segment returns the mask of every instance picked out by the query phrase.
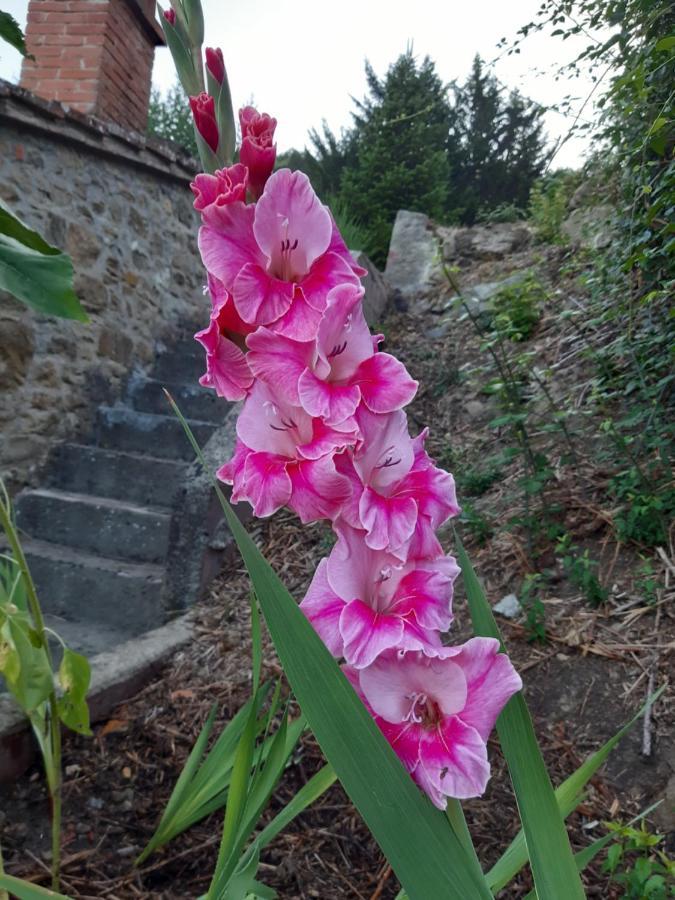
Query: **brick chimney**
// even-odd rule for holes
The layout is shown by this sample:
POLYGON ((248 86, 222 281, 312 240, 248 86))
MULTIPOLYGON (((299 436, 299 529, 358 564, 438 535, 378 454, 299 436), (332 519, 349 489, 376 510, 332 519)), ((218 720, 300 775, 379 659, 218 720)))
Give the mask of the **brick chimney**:
POLYGON ((26 33, 27 50, 35 56, 35 61, 24 59, 20 85, 42 98, 58 101, 74 109, 140 132, 146 130, 154 51, 155 47, 164 43, 162 31, 154 16, 155 0, 30 0, 26 33))

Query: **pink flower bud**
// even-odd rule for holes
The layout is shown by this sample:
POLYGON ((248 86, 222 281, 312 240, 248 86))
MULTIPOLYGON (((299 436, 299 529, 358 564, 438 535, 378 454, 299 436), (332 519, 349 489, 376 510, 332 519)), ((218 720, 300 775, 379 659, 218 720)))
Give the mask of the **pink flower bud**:
POLYGON ((206 48, 205 53, 207 69, 217 82, 222 85, 225 75, 225 68, 222 50, 219 48, 206 48))
POLYGON ((249 170, 249 186, 254 198, 260 197, 266 182, 273 170, 276 157, 276 147, 274 143, 274 132, 277 124, 277 120, 265 113, 260 114, 252 107, 244 107, 239 111, 239 115, 242 137, 242 145, 240 151, 240 162, 247 166, 249 170))
POLYGON ((166 20, 173 26, 175 26, 176 20, 176 15, 175 10, 170 8, 164 11, 163 10, 163 15, 166 20))
POLYGON ((217 151, 219 140, 219 133, 215 113, 215 101, 209 94, 202 92, 197 96, 189 98, 190 105, 192 112, 196 128, 201 136, 214 153, 217 151))

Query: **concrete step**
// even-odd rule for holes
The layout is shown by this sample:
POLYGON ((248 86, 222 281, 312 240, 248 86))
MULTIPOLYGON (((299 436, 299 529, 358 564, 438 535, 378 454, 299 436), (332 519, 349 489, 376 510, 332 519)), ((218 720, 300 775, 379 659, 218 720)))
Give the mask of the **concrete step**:
MULTIPOLYGON (((99 622, 74 622, 48 613, 45 617, 45 624, 59 635, 69 649, 84 655, 90 660, 99 653, 113 650, 131 638, 137 636, 134 632, 111 625, 106 625, 99 622)), ((58 664, 62 655, 60 643, 55 639, 50 642, 55 663, 58 664)))
POLYGON ((17 523, 20 529, 32 538, 44 541, 54 541, 83 551, 104 555, 109 558, 154 563, 164 562, 168 549, 171 512, 161 507, 147 507, 115 499, 62 491, 51 487, 22 491, 15 503, 17 523))
POLYGON ((198 383, 200 376, 204 374, 206 367, 204 349, 196 342, 192 340, 192 347, 186 346, 161 354, 158 358, 151 372, 151 376, 163 383, 198 383))
POLYGON ((44 612, 68 621, 74 626, 94 623, 103 627, 123 630, 129 634, 138 634, 163 622, 166 617, 162 602, 163 566, 128 562, 80 551, 67 546, 38 540, 24 540, 24 549, 44 612))
MULTIPOLYGON (((99 446, 131 452, 148 453, 154 456, 177 460, 194 461, 194 452, 178 419, 173 415, 163 415, 140 412, 124 406, 101 406, 98 411, 96 435, 96 442, 99 446)), ((190 419, 188 422, 198 442, 203 446, 216 428, 213 423, 190 419)))
POLYGON ((50 463, 45 474, 46 486, 71 492, 118 499, 145 505, 170 507, 176 493, 183 486, 187 464, 167 459, 74 443, 57 445, 50 455, 50 463))
POLYGON ((176 383, 166 383, 153 379, 138 379, 131 383, 128 390, 128 399, 131 406, 140 411, 166 415, 171 413, 168 401, 162 389, 168 390, 186 417, 220 424, 231 407, 231 403, 216 395, 214 390, 202 387, 196 382, 184 384, 176 383))

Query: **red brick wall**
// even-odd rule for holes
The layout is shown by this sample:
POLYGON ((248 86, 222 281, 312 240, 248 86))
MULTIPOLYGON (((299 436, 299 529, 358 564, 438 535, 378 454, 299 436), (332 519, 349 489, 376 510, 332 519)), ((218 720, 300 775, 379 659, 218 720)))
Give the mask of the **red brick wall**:
POLYGON ((30 0, 26 36, 27 49, 35 56, 35 61, 24 60, 20 85, 45 99, 56 100, 82 112, 90 113, 128 128, 143 132, 146 127, 154 49, 159 40, 155 31, 148 27, 146 4, 125 0, 30 0))

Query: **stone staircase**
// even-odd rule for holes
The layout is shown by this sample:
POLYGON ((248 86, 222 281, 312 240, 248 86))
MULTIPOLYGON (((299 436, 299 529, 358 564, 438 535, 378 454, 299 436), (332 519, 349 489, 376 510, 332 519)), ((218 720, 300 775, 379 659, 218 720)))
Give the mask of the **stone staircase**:
MULTIPOLYGON (((47 622, 74 649, 91 656, 159 626, 179 610, 167 583, 167 560, 181 513, 181 498, 195 456, 180 424, 170 409, 162 389, 166 387, 174 396, 202 447, 225 418, 230 405, 197 383, 203 371, 203 353, 190 335, 197 329, 184 328, 178 344, 161 352, 148 376, 135 373, 130 377, 123 400, 112 406, 99 406, 94 429, 85 439, 56 446, 43 473, 41 486, 22 491, 15 500, 16 519, 47 622)), ((197 598, 182 599, 183 608, 197 598)))

